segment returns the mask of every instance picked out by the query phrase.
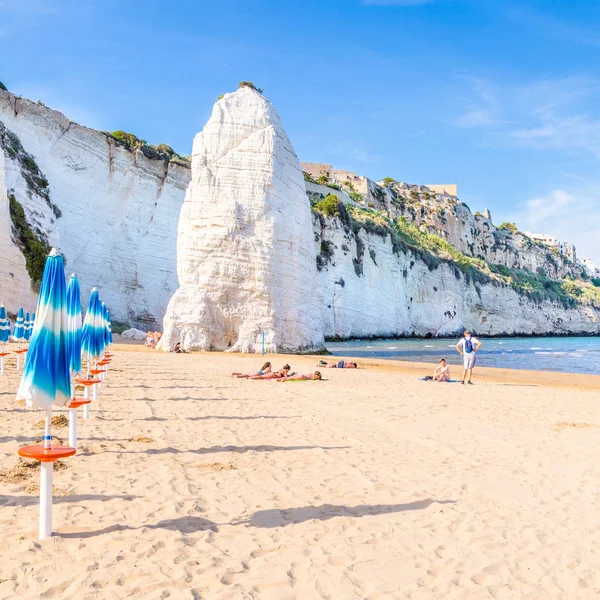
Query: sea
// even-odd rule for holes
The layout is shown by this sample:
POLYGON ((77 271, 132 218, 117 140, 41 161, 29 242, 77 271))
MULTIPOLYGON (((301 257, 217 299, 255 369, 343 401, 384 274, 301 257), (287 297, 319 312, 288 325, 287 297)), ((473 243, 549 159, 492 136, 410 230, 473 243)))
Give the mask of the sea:
MULTIPOLYGON (((479 338, 483 345, 477 356, 477 365, 488 367, 600 375, 600 336, 592 337, 543 337, 479 338)), ((445 357, 450 365, 461 365, 461 358, 454 348, 458 340, 450 339, 373 339, 325 343, 331 354, 348 357, 390 359, 408 361, 435 363, 445 357)))

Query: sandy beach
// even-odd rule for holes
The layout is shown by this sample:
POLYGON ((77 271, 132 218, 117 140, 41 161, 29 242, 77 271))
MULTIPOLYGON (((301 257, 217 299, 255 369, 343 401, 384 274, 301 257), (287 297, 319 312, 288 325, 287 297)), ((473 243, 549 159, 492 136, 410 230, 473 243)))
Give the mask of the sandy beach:
MULTIPOLYGON (((480 369, 473 387, 417 381, 431 370, 415 363, 361 361, 361 370, 322 370, 327 381, 278 383, 231 379, 230 372, 259 369, 262 357, 225 354, 163 354, 135 345, 116 344, 112 370, 88 421, 79 420, 80 451, 55 473, 54 537, 38 542, 38 469, 25 469, 21 479, 14 474, 18 448, 40 438, 42 412, 19 407, 14 398, 19 376, 11 365, 0 382, 0 469, 10 477, 0 480, 0 599, 58 598, 107 599, 415 599, 593 599, 600 597, 600 462, 600 377, 480 369)), ((268 356, 276 368, 289 361, 295 371, 313 371, 318 357, 268 356)), ((53 435, 66 440, 67 427, 53 429, 53 435)))

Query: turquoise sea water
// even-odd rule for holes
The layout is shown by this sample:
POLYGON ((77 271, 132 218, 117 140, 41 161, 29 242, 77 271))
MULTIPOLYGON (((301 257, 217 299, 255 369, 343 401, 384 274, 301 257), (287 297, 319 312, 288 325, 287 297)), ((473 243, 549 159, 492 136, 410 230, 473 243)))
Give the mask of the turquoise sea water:
MULTIPOLYGON (((600 375, 600 336, 594 337, 578 337, 479 338, 484 345, 478 354, 478 366, 600 375)), ((442 357, 446 358, 450 364, 461 365, 461 360, 455 349, 456 340, 448 339, 379 339, 377 340, 358 340, 342 342, 327 342, 327 349, 335 355, 351 357, 377 358, 436 363, 442 357)))

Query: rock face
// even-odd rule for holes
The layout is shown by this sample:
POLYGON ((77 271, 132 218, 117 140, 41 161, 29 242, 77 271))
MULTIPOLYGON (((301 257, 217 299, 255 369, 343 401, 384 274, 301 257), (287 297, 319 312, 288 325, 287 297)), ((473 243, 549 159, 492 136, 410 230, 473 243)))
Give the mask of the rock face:
POLYGON ((362 228, 357 233, 347 230, 338 218, 327 219, 324 228, 320 219, 315 216, 314 227, 316 247, 325 241, 329 251, 327 260, 319 272, 319 283, 324 297, 323 304, 324 332, 328 338, 416 336, 436 336, 453 335, 465 328, 473 329, 480 335, 600 333, 600 309, 581 304, 568 308, 557 302, 536 302, 518 293, 507 285, 475 284, 458 269, 444 262, 432 270, 417 254, 395 250, 389 237, 369 233, 362 228), (356 271, 360 256, 360 276, 356 271))
POLYGON ((120 337, 123 339, 132 340, 138 340, 142 341, 146 339, 146 332, 139 330, 135 328, 131 328, 122 332, 120 337))
POLYGON ((64 254, 69 272, 77 272, 83 291, 96 285, 112 313, 113 320, 153 328, 161 321, 168 301, 177 287, 176 270, 176 224, 190 175, 189 169, 165 160, 148 159, 141 151, 131 151, 117 144, 110 136, 74 123, 59 112, 0 90, 0 126, 15 137, 24 150, 18 155, 4 134, 0 148, 0 275, 3 293, 5 281, 9 282, 9 292, 2 295, 7 308, 14 312, 20 305, 31 306, 32 291, 23 256, 12 239, 9 220, 5 219, 9 194, 13 195, 23 208, 30 227, 64 254), (36 164, 44 181, 39 185, 33 182, 30 159, 36 164))
POLYGON ((12 164, 8 165, 3 152, 0 149, 0 282, 0 303, 4 303, 11 312, 16 313, 19 306, 36 307, 36 296, 31 288, 30 281, 26 268, 26 260, 13 240, 9 204, 8 191, 5 182, 6 178, 2 176, 12 164))
POLYGON ((164 321, 163 349, 170 350, 180 341, 185 350, 227 350, 245 352, 260 351, 263 331, 266 351, 291 352, 315 351, 323 347, 322 301, 318 289, 311 213, 299 162, 275 109, 261 94, 251 88, 241 88, 233 94, 227 94, 215 104, 212 115, 202 132, 195 137, 192 158, 192 180, 187 191, 179 222, 177 252, 179 287, 169 304, 164 321))

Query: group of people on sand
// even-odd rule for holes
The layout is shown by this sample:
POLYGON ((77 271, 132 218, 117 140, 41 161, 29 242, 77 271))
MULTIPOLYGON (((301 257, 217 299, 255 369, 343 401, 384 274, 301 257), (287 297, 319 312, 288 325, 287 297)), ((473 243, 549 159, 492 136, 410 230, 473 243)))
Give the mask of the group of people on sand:
MULTIPOLYGON (((271 362, 267 361, 260 369, 251 373, 245 374, 237 372, 232 373, 232 377, 245 379, 260 380, 293 381, 322 380, 322 376, 319 370, 309 374, 304 374, 292 372, 289 364, 285 364, 280 370, 273 371, 271 362)), ((357 363, 355 362, 341 360, 332 364, 322 360, 318 362, 317 366, 321 368, 357 368, 357 363)))
MULTIPOLYGON (((464 385, 466 379, 466 384, 473 385, 472 380, 472 376, 476 361, 476 353, 482 346, 481 341, 473 336, 469 330, 466 330, 462 337, 456 345, 456 349, 463 359, 463 374, 460 383, 464 385)), ((451 381, 449 366, 445 358, 441 358, 439 362, 439 366, 435 369, 432 378, 434 381, 447 382, 451 381)))
POLYGON ((145 346, 150 348, 155 349, 160 340, 163 334, 157 331, 152 332, 148 331, 146 335, 145 346))
POLYGON ((272 362, 266 361, 260 370, 254 371, 252 373, 246 374, 236 372, 232 373, 232 377, 239 378, 257 380, 293 381, 318 380, 322 379, 321 373, 318 370, 311 374, 304 374, 292 372, 289 364, 285 364, 280 370, 273 371, 271 363, 272 362))

